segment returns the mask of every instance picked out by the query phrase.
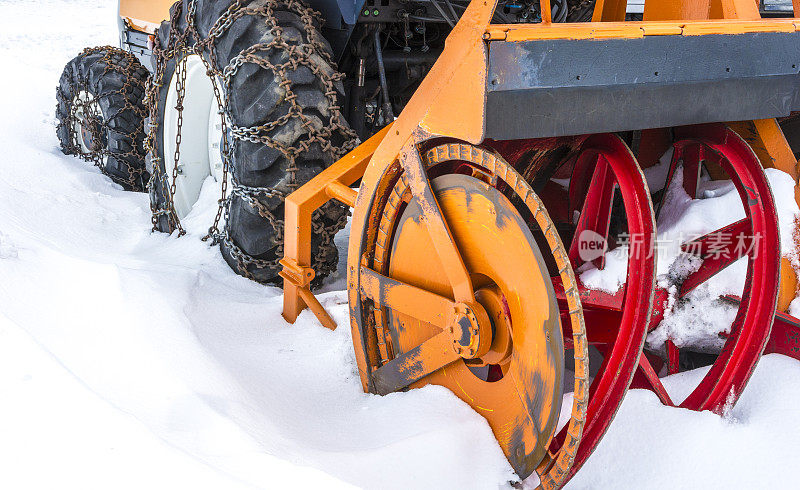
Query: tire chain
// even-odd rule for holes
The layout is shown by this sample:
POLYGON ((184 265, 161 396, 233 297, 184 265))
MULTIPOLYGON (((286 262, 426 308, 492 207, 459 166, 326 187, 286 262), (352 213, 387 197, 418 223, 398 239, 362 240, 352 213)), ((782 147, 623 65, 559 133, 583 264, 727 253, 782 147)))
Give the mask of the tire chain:
MULTIPOLYGON (((357 136, 347 125, 338 103, 335 83, 343 78, 341 73, 326 74, 312 58, 316 55, 337 70, 328 50, 317 38, 316 24, 322 25, 322 15, 296 0, 270 0, 260 7, 243 7, 244 0, 234 1, 211 28, 206 39, 200 36, 195 23, 196 0, 190 0, 186 14, 187 29, 178 35, 176 28, 182 12, 182 3, 175 4, 170 20, 171 26, 166 48, 162 46, 157 31, 153 47, 155 72, 148 87, 146 101, 151 116, 146 148, 153 164, 150 188, 157 178, 166 183, 156 151, 156 134, 158 130, 158 90, 163 86, 166 60, 181 55, 197 54, 202 60, 212 81, 222 123, 222 142, 223 172, 222 193, 214 221, 203 241, 211 239, 212 246, 222 242, 237 263, 238 273, 256 281, 248 266, 269 271, 273 277, 283 268, 277 263, 283 254, 283 220, 258 198, 277 198, 283 201, 288 194, 273 189, 240 185, 233 172, 231 193, 227 192, 228 174, 233 168, 232 150, 229 135, 238 140, 264 144, 281 152, 288 161, 289 187, 292 191, 298 187, 296 157, 316 143, 336 161, 357 145, 357 136), (232 78, 246 62, 274 72, 286 94, 285 99, 292 104, 287 114, 269 123, 253 127, 233 126, 229 108, 232 78), (264 260, 250 256, 234 243, 226 229, 218 230, 224 211, 225 223, 229 220, 230 202, 233 196, 238 196, 269 222, 275 231, 273 240, 276 248, 276 260, 264 260), (261 16, 270 27, 274 40, 246 48, 233 58, 227 66, 221 67, 217 59, 215 42, 237 20, 247 15, 261 16), (302 65, 312 71, 324 85, 330 116, 326 127, 317 130, 297 102, 287 72, 302 65), (274 12, 277 6, 299 15, 302 21, 308 42, 300 45, 289 44, 282 36, 283 30, 279 25, 274 12), (296 117, 309 136, 294 147, 276 141, 263 133, 289 122, 296 117), (278 48, 284 51, 290 59, 277 66, 256 53, 278 48), (343 136, 344 142, 339 146, 332 146, 331 138, 336 131, 343 136), (224 102, 218 86, 218 79, 226 88, 224 102), (197 42, 189 47, 190 37, 197 42), (208 52, 208 61, 202 54, 208 52)), ((334 223, 324 227, 319 218, 339 204, 330 201, 314 213, 313 230, 318 236, 319 244, 315 258, 318 275, 332 272, 333 267, 324 260, 330 253, 337 253, 333 239, 335 234, 346 225, 349 212, 343 215, 334 223)), ((185 234, 172 202, 178 169, 181 128, 179 124, 176 139, 175 165, 170 185, 161 185, 163 209, 151 201, 153 231, 157 230, 159 217, 167 216, 170 230, 185 234)), ((181 120, 183 93, 179 93, 178 109, 181 120)), ((180 76, 185 77, 185 69, 180 76)))
POLYGON ((145 169, 143 165, 136 167, 132 166, 129 160, 144 162, 146 151, 135 141, 146 141, 143 125, 139 125, 131 132, 124 132, 117 128, 110 127, 97 104, 98 96, 121 95, 126 102, 125 107, 117 111, 118 114, 129 110, 142 120, 147 116, 146 105, 130 103, 131 95, 135 93, 136 83, 145 88, 149 83, 149 74, 132 53, 110 46, 85 48, 79 57, 84 57, 98 53, 104 53, 95 63, 104 63, 104 69, 101 78, 110 72, 123 73, 124 86, 118 90, 105 92, 101 94, 91 94, 88 79, 79 75, 74 81, 72 101, 58 86, 56 99, 70 109, 66 119, 60 120, 56 130, 60 132, 61 128, 66 127, 71 141, 66 145, 62 142, 63 153, 75 155, 86 161, 91 162, 114 181, 128 186, 133 191, 143 191, 142 179, 145 169), (130 151, 113 153, 114 157, 126 165, 128 180, 122 180, 108 173, 104 163, 112 154, 107 145, 90 149, 89 153, 84 152, 79 140, 82 136, 75 131, 78 109, 83 115, 91 114, 91 123, 96 126, 92 132, 96 133, 100 130, 122 134, 130 139, 132 143, 130 151), (89 100, 81 100, 76 97, 82 92, 92 95, 89 100), (122 65, 113 57, 122 57, 128 62, 122 65))

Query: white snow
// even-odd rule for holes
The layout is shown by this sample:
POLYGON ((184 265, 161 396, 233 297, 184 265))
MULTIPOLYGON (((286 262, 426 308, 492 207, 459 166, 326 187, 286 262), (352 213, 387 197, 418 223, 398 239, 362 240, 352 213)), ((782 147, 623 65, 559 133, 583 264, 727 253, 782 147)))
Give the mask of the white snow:
MULTIPOLYGON (((745 391, 734 408, 723 418, 708 412, 699 412, 664 407, 652 392, 641 390, 630 390, 609 431, 585 466, 567 486, 573 489, 623 488, 650 489, 685 488, 719 489, 774 488, 797 488, 797 467, 800 444, 800 424, 796 421, 800 399, 800 362, 774 354, 763 357, 745 391)), ((700 369, 665 379, 667 388, 673 394, 676 388, 694 388, 706 370, 700 369)))
MULTIPOLYGON (((330 333, 306 311, 292 327, 281 318, 281 293, 233 275, 216 250, 202 243, 216 197, 206 186, 209 205, 187 218, 188 237, 179 238, 150 233, 150 211, 146 195, 124 192, 87 163, 60 154, 54 132, 55 87, 64 64, 85 46, 117 44, 115 2, 94 0, 56 1, 0 1, 0 134, 0 370, 0 462, 0 488, 332 488, 336 487, 502 489, 514 478, 485 421, 445 389, 433 387, 381 397, 363 394, 353 358, 342 277, 331 279, 320 299, 343 328, 330 333)), ((800 402, 800 363, 771 355, 759 365, 753 382, 727 418, 661 407, 649 392, 631 391, 607 437, 570 486, 574 488, 698 486, 728 488, 791 484, 800 443, 797 407, 800 402)), ((693 371, 664 381, 675 391, 701 374, 693 371)), ((345 234, 336 238, 343 250, 345 234)))
MULTIPOLYGON (((675 183, 670 187, 658 225, 658 249, 657 279, 660 284, 672 286, 677 278, 685 277, 699 266, 700 261, 680 252, 679 244, 714 231, 744 218, 745 214, 741 199, 731 181, 704 181, 699 190, 700 199, 690 199, 683 189, 681 172, 676 172, 675 183)), ((662 345, 669 338, 679 347, 690 345, 696 348, 709 351, 719 350, 725 343, 720 333, 728 333, 735 318, 738 307, 718 298, 724 295, 741 296, 747 272, 747 261, 743 257, 688 294, 687 301, 678 302, 668 313, 657 329, 648 335, 648 344, 655 349, 662 345)), ((795 221, 800 215, 800 210, 794 198, 794 182, 789 174, 772 168, 764 170, 772 189, 778 214, 781 245, 781 254, 796 264, 798 260, 793 237, 795 221)))
MULTIPOLYGON (((682 172, 676 171, 658 219, 656 244, 657 260, 657 281, 659 286, 671 292, 670 309, 657 329, 648 335, 648 344, 657 350, 669 338, 679 347, 690 345, 696 348, 710 351, 719 350, 724 343, 719 334, 729 332, 737 310, 735 306, 718 298, 723 295, 741 296, 747 272, 747 259, 738 260, 689 294, 688 301, 675 302, 676 283, 695 271, 701 262, 693 256, 681 252, 680 245, 744 218, 745 214, 741 199, 732 182, 706 180, 701 182, 697 199, 691 199, 682 187, 682 172)), ((794 241, 795 220, 800 216, 800 210, 794 198, 794 182, 789 174, 769 167, 765 172, 772 189, 778 214, 782 255, 796 265, 800 264, 794 241)), ((581 280, 589 287, 615 293, 626 282, 628 253, 628 246, 620 246, 608 252, 605 268, 601 271, 588 262, 579 270, 581 280)), ((666 178, 672 154, 672 148, 661 158, 660 163, 645 170, 645 176, 652 191, 660 190, 666 178)), ((800 302, 794 302, 794 312, 800 312, 800 302)))
MULTIPOLYGON (((280 289, 261 286, 233 274, 215 249, 201 242, 214 211, 213 185, 203 189, 211 205, 195 210, 186 222, 189 236, 179 238, 152 233, 147 195, 124 192, 87 163, 60 154, 54 132, 55 87, 64 64, 86 46, 117 43, 114 2, 0 2, 0 64, 14 69, 0 79, 0 145, 3 149, 0 177, 0 307, 2 319, 3 402, 0 406, 0 450, 20 461, 15 472, 0 471, 0 488, 164 488, 187 487, 330 488, 350 484, 363 487, 410 488, 419 486, 491 488, 514 478, 485 421, 446 390, 436 387, 384 397, 364 394, 357 376, 348 327, 332 332, 322 329, 308 312, 292 327, 282 319, 280 289), (41 466, 35 478, 24 475, 41 466)), ((347 325, 346 296, 336 290, 321 298, 338 322, 347 325)))

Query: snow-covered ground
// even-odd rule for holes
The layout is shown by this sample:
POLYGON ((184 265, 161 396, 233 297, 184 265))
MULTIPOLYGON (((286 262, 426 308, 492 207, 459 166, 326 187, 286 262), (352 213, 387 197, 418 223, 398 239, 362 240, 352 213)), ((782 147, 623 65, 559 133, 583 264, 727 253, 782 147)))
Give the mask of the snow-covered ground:
MULTIPOLYGON (((502 489, 513 476, 485 421, 446 390, 434 387, 381 397, 361 393, 348 328, 327 332, 307 312, 291 327, 280 317, 280 290, 256 285, 232 273, 216 251, 198 240, 206 225, 198 217, 189 236, 181 239, 150 233, 150 213, 146 195, 123 192, 93 167, 60 153, 54 133, 54 90, 63 65, 85 46, 117 44, 115 5, 113 1, 2 0, 0 10, 0 230, 0 488, 332 488, 336 487, 502 489)), ((796 483, 800 446, 800 363, 773 354, 762 361, 741 400, 725 417, 662 407, 649 391, 630 391, 613 426, 592 457, 571 484, 571 488, 703 488, 788 487, 796 483)), ((335 281, 321 298, 339 324, 347 325, 346 297, 335 281)), ((667 378, 668 389, 678 391, 700 378, 700 371, 667 378)))

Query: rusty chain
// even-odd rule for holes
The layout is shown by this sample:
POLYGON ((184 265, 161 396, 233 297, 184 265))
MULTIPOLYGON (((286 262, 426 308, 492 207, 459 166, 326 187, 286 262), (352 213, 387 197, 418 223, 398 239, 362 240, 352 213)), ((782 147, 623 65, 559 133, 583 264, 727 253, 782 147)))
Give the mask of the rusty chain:
POLYGON ((219 226, 226 200, 228 182, 229 164, 232 157, 231 153, 232 149, 229 143, 226 116, 223 108, 228 106, 227 101, 223 103, 218 84, 218 80, 209 64, 205 59, 201 57, 207 69, 207 73, 212 80, 212 85, 218 109, 218 113, 221 119, 221 131, 223 135, 221 153, 223 157, 223 171, 221 187, 221 196, 218 202, 218 206, 214 220, 206 235, 201 240, 206 241, 212 237, 216 242, 216 237, 220 235, 219 226))
MULTIPOLYGON (((239 273, 252 279, 251 267, 268 271, 274 277, 281 268, 276 261, 282 257, 283 243, 283 218, 263 202, 271 197, 283 201, 288 194, 298 187, 296 158, 316 144, 335 161, 356 146, 357 139, 342 115, 335 84, 344 77, 337 72, 329 51, 320 39, 317 28, 323 22, 320 14, 296 0, 271 0, 258 7, 244 7, 242 0, 235 1, 218 18, 205 38, 201 38, 195 22, 196 2, 188 2, 185 31, 178 33, 176 27, 182 14, 183 3, 177 3, 170 18, 171 26, 166 46, 162 46, 158 35, 154 43, 155 73, 148 88, 147 101, 151 116, 146 148, 154 165, 151 186, 156 179, 163 181, 161 162, 156 152, 158 93, 164 82, 166 60, 195 53, 203 60, 212 81, 222 123, 222 144, 223 172, 222 193, 214 221, 203 240, 212 239, 212 244, 223 243, 236 262, 239 273), (229 109, 233 77, 244 64, 252 64, 274 73, 290 105, 289 111, 275 121, 252 127, 233 125, 229 109), (265 145, 279 151, 287 159, 288 193, 275 189, 245 186, 239 183, 233 170, 233 146, 229 138, 265 145), (273 239, 276 253, 274 259, 264 260, 250 256, 234 243, 226 226, 221 233, 218 227, 223 215, 227 224, 230 214, 230 200, 236 195, 267 221, 274 230, 273 239), (243 49, 223 68, 218 61, 215 43, 236 20, 247 15, 262 17, 269 27, 273 40, 243 49), (289 73, 302 66, 310 70, 322 83, 329 106, 329 119, 321 126, 305 114, 293 91, 289 73), (293 12, 300 17, 305 31, 305 42, 299 45, 287 42, 275 14, 276 8, 293 12), (294 120, 298 120, 305 135, 293 147, 270 137, 267 133, 294 120), (287 61, 279 64, 272 63, 265 54, 277 49, 286 55, 287 61), (326 73, 318 61, 319 57, 334 69, 334 73, 326 73), (232 188, 228 193, 228 173, 233 175, 232 188), (224 101, 217 81, 225 87, 224 101), (333 145, 332 138, 339 136, 341 144, 333 145)), ((340 205, 330 202, 315 212, 313 220, 317 249, 314 259, 317 265, 328 270, 318 270, 318 275, 326 275, 333 268, 324 260, 332 253, 337 253, 333 239, 336 232, 346 224, 347 214, 341 213, 336 221, 326 225, 321 221, 321 216, 335 214, 330 209, 340 205)), ((173 171, 172 186, 161 185, 163 208, 152 204, 154 231, 161 216, 167 216, 172 230, 183 231, 172 201, 176 176, 173 171)), ((175 171, 179 161, 179 141, 176 141, 175 171)), ((183 97, 179 96, 179 121, 183 97)), ((180 139, 180 127, 175 138, 180 139)))
POLYGON ((142 183, 145 170, 143 163, 145 158, 144 148, 136 142, 145 141, 144 125, 137 124, 130 128, 121 128, 117 125, 110 125, 110 119, 129 110, 139 121, 145 118, 147 111, 137 91, 144 91, 148 78, 148 73, 132 53, 110 46, 86 48, 79 57, 103 53, 94 63, 103 63, 103 72, 97 77, 102 78, 111 72, 120 73, 124 85, 117 90, 93 94, 88 76, 78 72, 73 79, 72 94, 64 93, 60 85, 57 91, 58 104, 69 108, 69 113, 59 120, 57 131, 60 135, 63 129, 67 130, 69 142, 61 141, 62 150, 66 154, 73 154, 84 160, 92 163, 116 182, 136 191, 144 190, 142 183), (103 115, 98 99, 110 97, 119 94, 126 105, 112 114, 103 115), (116 149, 112 152, 107 143, 109 134, 118 134, 130 139, 130 149, 124 152, 116 149), (80 142, 82 137, 77 128, 88 131, 96 137, 106 137, 106 144, 96 142, 86 152, 80 142), (125 165, 127 176, 125 180, 107 171, 106 164, 111 156, 125 165), (138 166, 132 165, 130 161, 141 162, 138 166), (80 94, 86 94, 86 98, 81 98, 80 94))
MULTIPOLYGON (((170 183, 170 196, 174 196, 176 191, 177 179, 180 172, 180 146, 182 142, 183 111, 184 107, 183 104, 185 96, 186 68, 186 58, 184 57, 176 64, 175 68, 176 90, 177 94, 176 109, 178 113, 177 129, 175 139, 174 164, 172 170, 172 179, 170 183)), ((179 237, 185 231, 181 228, 179 231, 179 237)))

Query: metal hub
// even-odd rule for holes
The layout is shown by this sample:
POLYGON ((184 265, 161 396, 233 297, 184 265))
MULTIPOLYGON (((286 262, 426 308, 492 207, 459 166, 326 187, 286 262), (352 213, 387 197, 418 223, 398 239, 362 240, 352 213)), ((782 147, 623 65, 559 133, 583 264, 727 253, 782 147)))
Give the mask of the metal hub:
POLYGON ((82 89, 73 99, 73 131, 81 152, 85 155, 95 154, 104 149, 107 145, 107 137, 103 122, 103 117, 101 109, 98 102, 93 95, 82 89))
POLYGON ((453 338, 453 350, 464 359, 474 359, 487 353, 492 343, 492 324, 486 312, 480 304, 467 305, 460 302, 454 306, 453 321, 448 329, 453 338))
POLYGON ((477 300, 484 308, 490 319, 492 331, 492 340, 488 351, 480 356, 481 365, 500 365, 506 361, 511 354, 513 345, 511 315, 507 301, 502 292, 495 284, 479 289, 475 294, 477 300))
POLYGON ((208 76, 208 69, 199 55, 190 54, 178 61, 178 66, 170 82, 164 109, 163 138, 165 169, 171 180, 174 175, 175 188, 172 198, 174 207, 179 219, 183 219, 190 213, 198 199, 206 179, 211 175, 220 187, 223 176, 223 161, 221 153, 221 141, 223 137, 221 126, 221 117, 214 91, 214 81, 208 76))
POLYGON ((104 145, 103 139, 102 124, 97 118, 91 117, 86 117, 80 124, 80 132, 82 147, 90 152, 100 151, 104 145))

